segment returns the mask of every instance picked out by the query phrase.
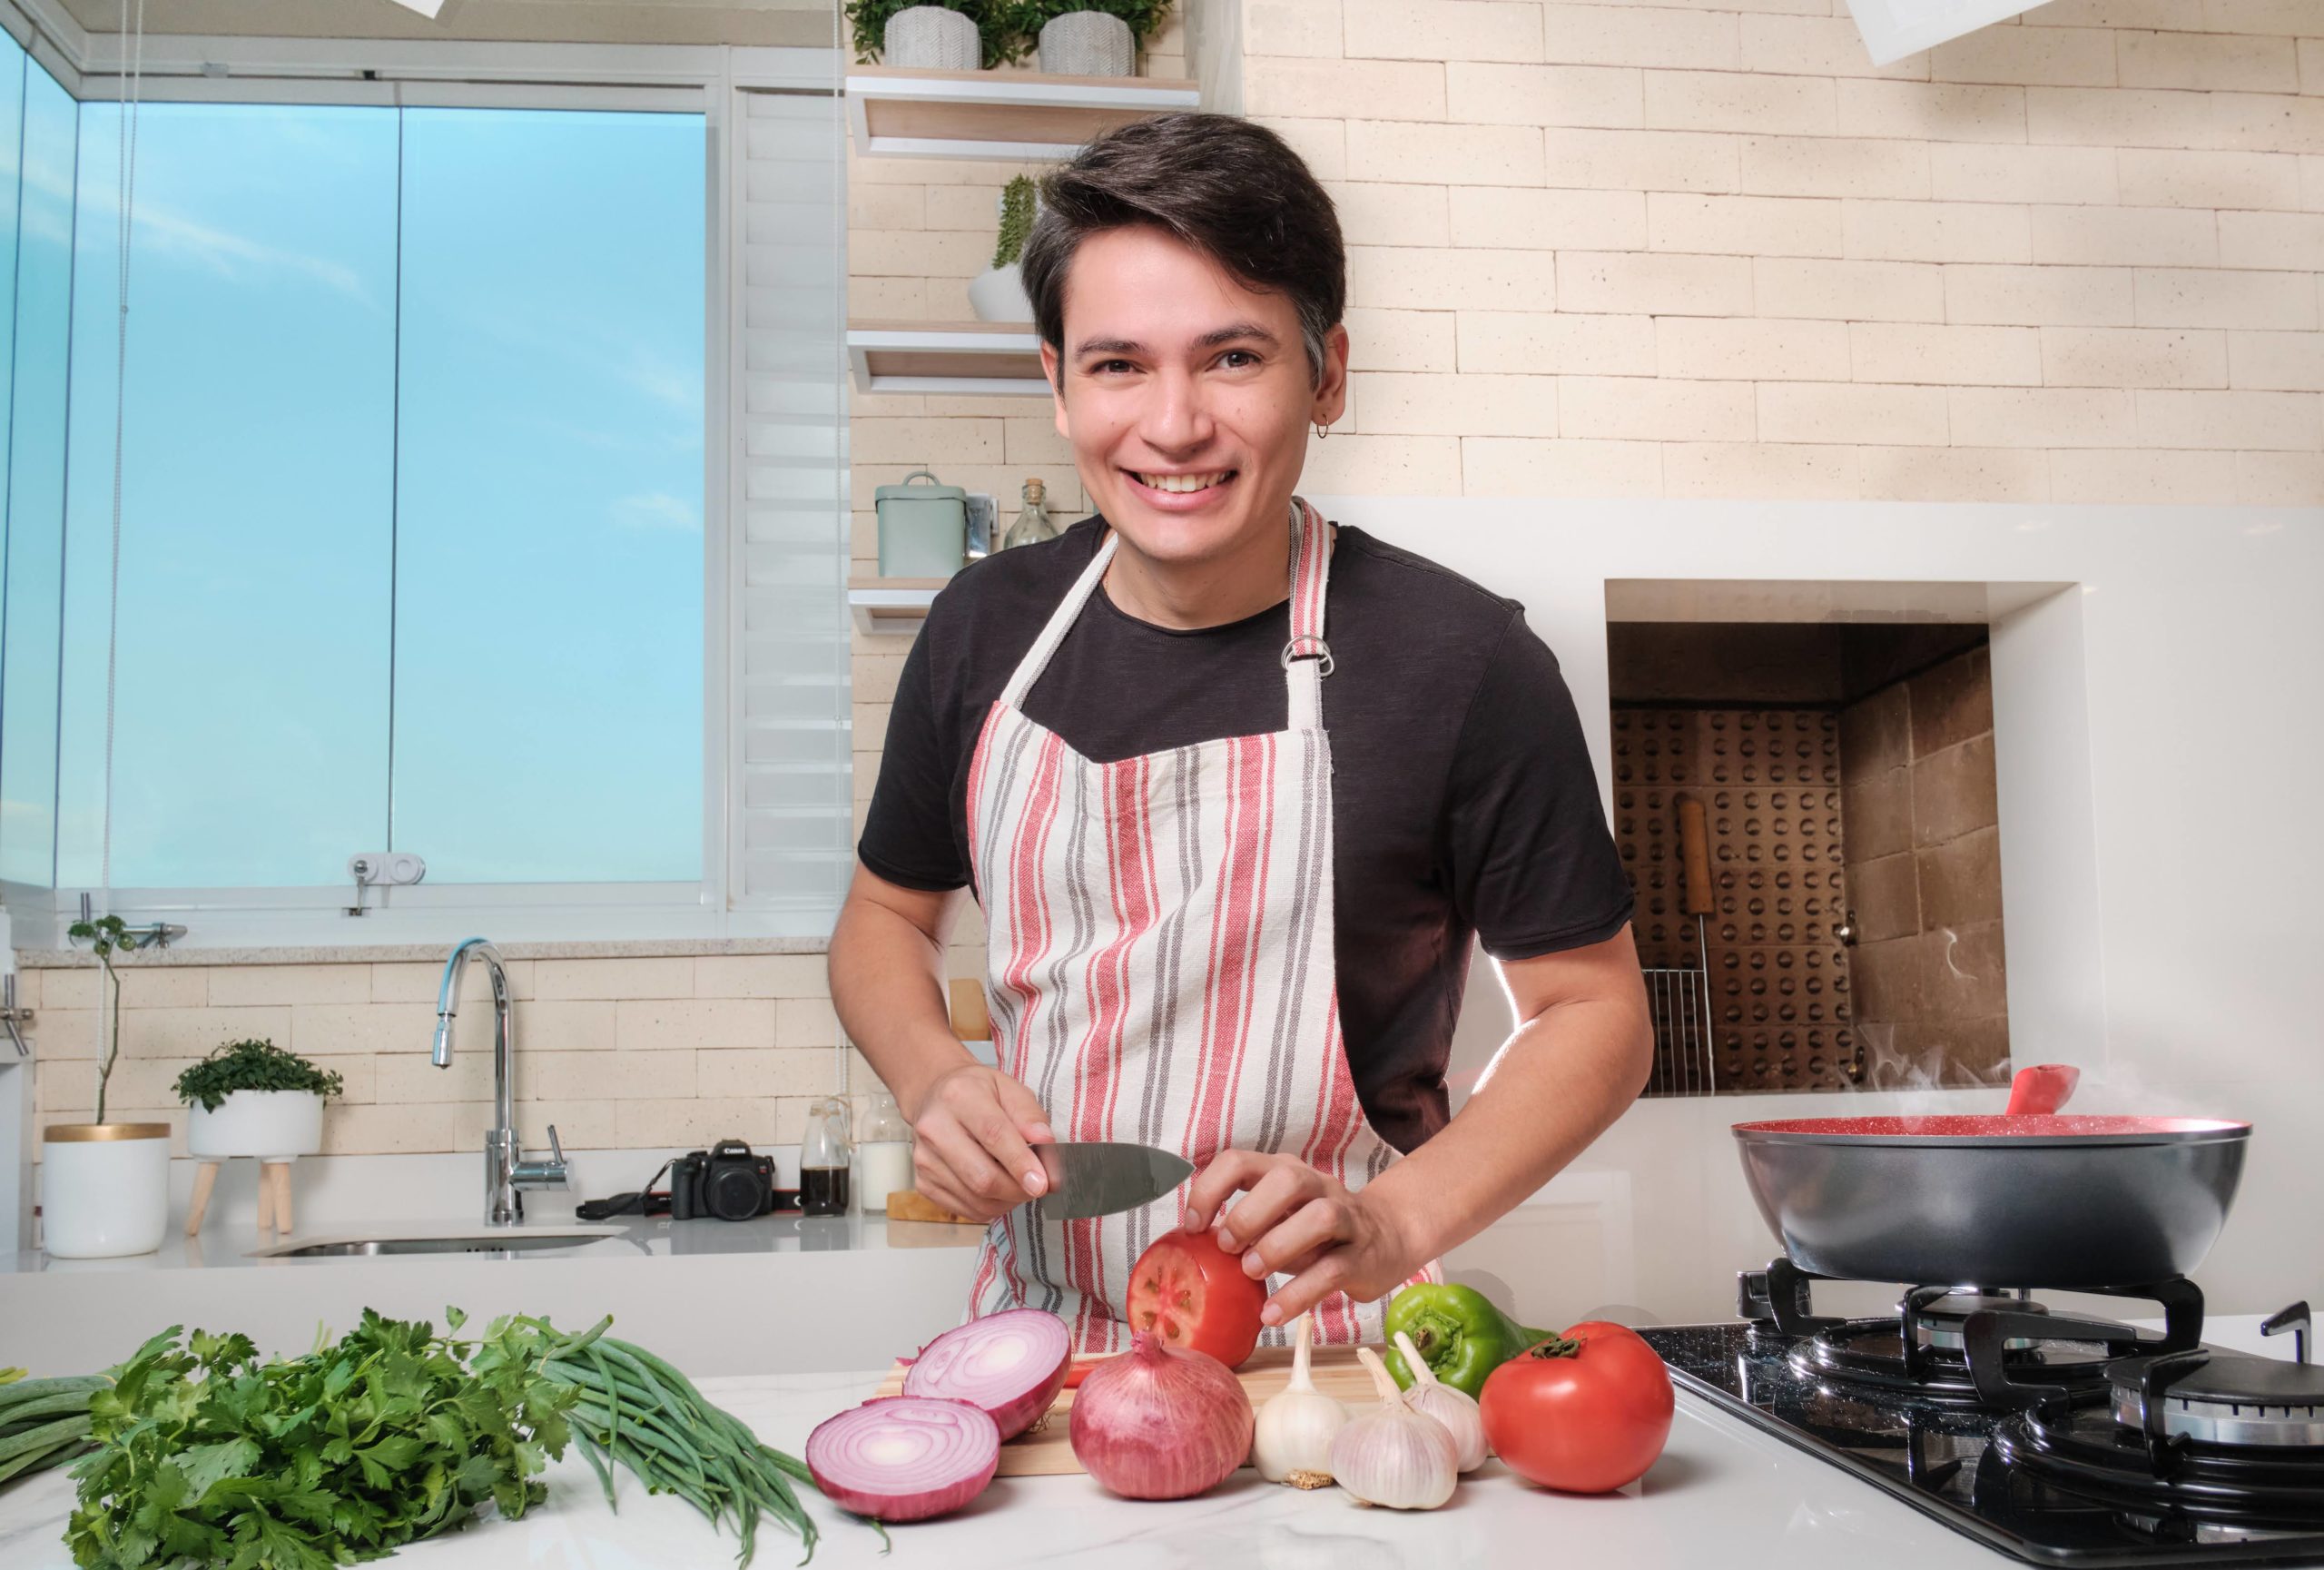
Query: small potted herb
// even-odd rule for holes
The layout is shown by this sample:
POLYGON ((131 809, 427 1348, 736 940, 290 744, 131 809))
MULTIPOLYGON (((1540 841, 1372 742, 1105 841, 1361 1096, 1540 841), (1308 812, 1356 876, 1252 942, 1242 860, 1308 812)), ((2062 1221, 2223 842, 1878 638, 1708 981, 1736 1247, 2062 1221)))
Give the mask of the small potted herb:
POLYGON ((192 1156, 208 1161, 245 1155, 278 1162, 320 1149, 323 1101, 342 1091, 342 1078, 264 1040, 243 1040, 226 1044, 184 1070, 174 1083, 178 1097, 189 1106, 188 1147, 192 1156))
POLYGON ((54 1123, 43 1130, 40 1203, 44 1249, 55 1258, 107 1258, 152 1252, 159 1247, 166 1229, 171 1128, 167 1122, 106 1121, 108 1084, 121 1050, 121 982, 112 962, 116 952, 133 952, 139 944, 119 916, 77 921, 67 929, 71 941, 89 941, 101 973, 94 1120, 88 1123, 54 1123))
POLYGON ((1016 8, 1022 17, 1019 25, 1029 31, 1038 30, 1039 69, 1045 74, 1087 76, 1128 76, 1136 74, 1137 45, 1160 29, 1170 12, 1170 0, 1017 0, 1016 8))
POLYGON ((927 69, 970 70, 1013 62, 1025 53, 1021 27, 1014 13, 1022 0, 848 0, 845 8, 858 60, 868 62, 876 56, 887 65, 927 69))
POLYGON ((971 311, 980 321, 1026 322, 1032 321, 1032 311, 1022 284, 1019 263, 1035 216, 1038 189, 1030 176, 1020 174, 1011 179, 1001 193, 996 248, 990 268, 969 281, 968 290, 971 311))

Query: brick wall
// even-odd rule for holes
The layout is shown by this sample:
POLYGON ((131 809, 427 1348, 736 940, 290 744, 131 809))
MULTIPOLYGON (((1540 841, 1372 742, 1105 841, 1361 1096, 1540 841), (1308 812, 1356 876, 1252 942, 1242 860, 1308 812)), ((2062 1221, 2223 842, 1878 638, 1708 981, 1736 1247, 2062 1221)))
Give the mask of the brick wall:
MULTIPOLYGON (((527 1147, 546 1147, 548 1122, 571 1150, 694 1145, 734 1134, 759 1145, 796 1144, 808 1101, 836 1089, 836 1026, 820 953, 507 961, 516 1006, 517 1122, 527 1147)), ((453 1064, 441 1071, 429 1063, 440 961, 405 963, 236 965, 123 965, 122 1051, 109 1084, 109 1118, 172 1122, 182 1155, 184 1112, 170 1086, 182 1068, 228 1041, 261 1036, 343 1076, 344 1095, 327 1108, 324 1151, 329 1154, 473 1151, 492 1114, 492 1041, 488 981, 481 964, 467 972, 453 1064)), ((35 1010, 38 1122, 85 1121, 93 1112, 98 1042, 98 972, 93 968, 20 970, 19 1002, 35 1010)), ((861 1096, 878 1087, 859 1057, 852 1087, 861 1096)))

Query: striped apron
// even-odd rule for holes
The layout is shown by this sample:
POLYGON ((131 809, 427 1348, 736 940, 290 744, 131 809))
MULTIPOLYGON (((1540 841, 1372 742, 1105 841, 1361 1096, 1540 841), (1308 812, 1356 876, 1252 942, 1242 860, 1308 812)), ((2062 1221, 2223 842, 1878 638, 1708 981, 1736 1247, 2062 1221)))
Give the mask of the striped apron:
MULTIPOLYGON (((1292 505, 1291 637, 1284 650, 1289 726, 1278 733, 1229 737, 1100 765, 1023 714, 1021 706, 1107 570, 1118 541, 1111 532, 1023 658, 986 718, 972 757, 967 803, 972 869, 990 937, 986 992, 1000 1066, 1032 1090, 1061 1140, 1128 1140, 1175 1150, 1200 1169, 1222 1150, 1293 1153, 1354 1190, 1396 1158, 1363 1115, 1339 1032, 1334 980, 1332 765, 1320 712, 1320 686, 1333 661, 1323 637, 1330 553, 1328 525, 1302 499, 1292 505)), ((1028 1305, 1060 1314, 1080 1351, 1126 1348, 1126 1290, 1133 1261, 1181 1218, 1185 1188, 1137 1210, 1090 1219, 1047 1220, 1036 1201, 992 1222, 972 1276, 970 1317, 1028 1305)), ((1379 1342, 1381 1308, 1339 1293, 1315 1311, 1319 1340, 1379 1342)))

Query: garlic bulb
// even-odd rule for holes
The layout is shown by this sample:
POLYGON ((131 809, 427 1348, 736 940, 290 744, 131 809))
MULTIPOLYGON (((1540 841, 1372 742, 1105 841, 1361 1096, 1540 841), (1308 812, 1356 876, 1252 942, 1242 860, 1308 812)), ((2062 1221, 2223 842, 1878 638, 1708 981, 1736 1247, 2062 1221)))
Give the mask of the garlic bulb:
POLYGON ((1323 1487, 1332 1481, 1328 1454, 1333 1438, 1351 1419, 1342 1403, 1315 1389, 1310 1374, 1311 1317, 1304 1314, 1295 1324, 1294 1368, 1286 1387, 1268 1400, 1258 1412, 1252 1448, 1253 1463, 1265 1479, 1304 1488, 1323 1487))
POLYGON ((1382 1398, 1378 1407, 1353 1417, 1333 1440, 1329 1451, 1330 1470, 1340 1486, 1364 1503, 1400 1509, 1434 1509, 1450 1500, 1458 1481, 1458 1452, 1452 1435, 1440 1420, 1409 1407, 1378 1355, 1367 1347, 1358 1352, 1382 1398))
POLYGON ((1452 1436, 1458 1455, 1457 1469, 1465 1475, 1484 1464, 1488 1452, 1479 1403, 1465 1392, 1442 1383, 1404 1331, 1396 1332, 1395 1342, 1415 1380, 1403 1393, 1404 1403, 1414 1410, 1439 1420, 1452 1436))

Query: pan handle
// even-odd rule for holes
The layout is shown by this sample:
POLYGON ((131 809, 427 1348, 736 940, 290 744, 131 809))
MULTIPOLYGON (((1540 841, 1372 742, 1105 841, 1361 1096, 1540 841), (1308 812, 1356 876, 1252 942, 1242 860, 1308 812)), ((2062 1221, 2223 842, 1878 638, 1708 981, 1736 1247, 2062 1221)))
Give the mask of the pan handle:
POLYGON ((2013 1081, 2011 1094, 2004 1116, 2041 1116, 2057 1113, 2072 1095, 2078 1082, 2079 1071, 2075 1066, 2062 1064, 2040 1064, 2019 1070, 2013 1081))

